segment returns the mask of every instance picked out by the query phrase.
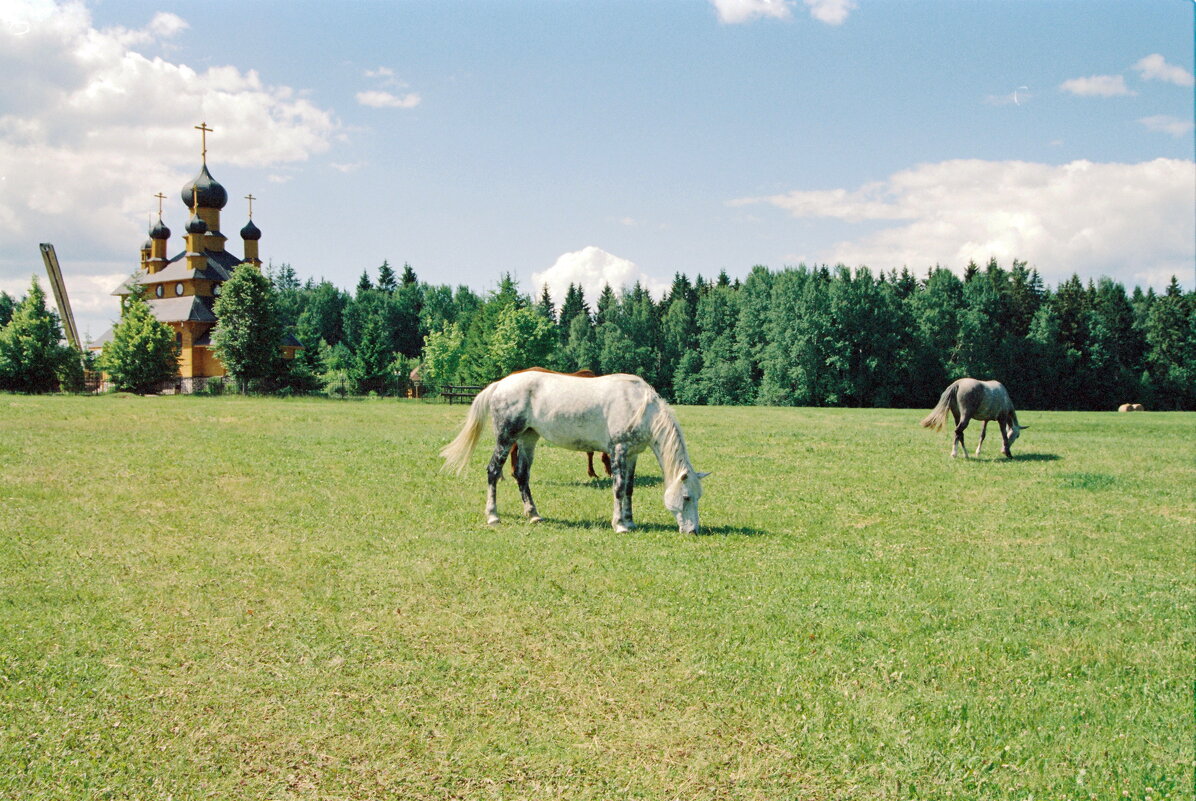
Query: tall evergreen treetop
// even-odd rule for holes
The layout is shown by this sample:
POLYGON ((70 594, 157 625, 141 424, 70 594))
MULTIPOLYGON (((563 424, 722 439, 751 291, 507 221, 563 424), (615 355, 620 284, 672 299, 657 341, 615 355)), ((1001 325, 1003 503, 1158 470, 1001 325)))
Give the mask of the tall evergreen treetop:
POLYGON ((398 287, 396 276, 393 270, 389 265, 388 261, 384 260, 383 264, 379 267, 377 285, 378 289, 389 294, 394 292, 398 287))

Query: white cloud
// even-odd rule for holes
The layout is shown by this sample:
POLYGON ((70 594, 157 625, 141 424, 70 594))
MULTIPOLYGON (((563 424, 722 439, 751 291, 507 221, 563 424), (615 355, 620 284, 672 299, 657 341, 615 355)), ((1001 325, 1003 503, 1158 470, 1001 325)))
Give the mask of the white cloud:
POLYGON ((855 0, 804 0, 812 18, 830 25, 841 25, 856 6, 855 0))
POLYGON ((1143 80, 1158 80, 1174 84, 1183 87, 1192 87, 1196 82, 1192 73, 1177 65, 1168 64, 1163 56, 1159 54, 1151 54, 1138 61, 1132 68, 1137 71, 1143 80))
POLYGON ((1191 120, 1185 120, 1167 115, 1157 115, 1139 119, 1138 122, 1151 131, 1166 133, 1178 138, 1192 132, 1196 126, 1191 120))
POLYGON ((1123 75, 1095 75, 1087 77, 1071 79, 1063 82, 1060 86, 1061 90, 1077 96, 1095 96, 1099 97, 1128 96, 1137 94, 1127 87, 1123 75))
POLYGON ((30 257, 38 264, 37 242, 54 242, 60 254, 77 316, 84 317, 95 301, 110 305, 108 278, 132 272, 155 192, 166 191, 175 204, 178 189, 195 174, 199 164, 199 137, 193 126, 203 120, 216 130, 208 136, 209 159, 218 178, 220 164, 274 166, 303 161, 328 149, 341 126, 334 116, 288 87, 267 85, 256 72, 220 65, 200 71, 157 55, 165 40, 186 29, 187 21, 171 13, 158 13, 141 29, 94 27, 89 12, 80 2, 4 2, 0 30, 0 213, 0 280, 28 273, 30 257), (78 272, 86 256, 89 273, 78 272))
POLYGON ((744 23, 757 18, 789 19, 792 15, 791 6, 791 0, 711 0, 717 12, 720 21, 726 24, 735 24, 744 23))
POLYGON ((395 74, 393 70, 385 66, 381 66, 374 70, 365 70, 364 75, 370 78, 389 78, 394 76, 395 74))
POLYGON ((172 13, 166 12, 158 12, 147 26, 147 30, 153 37, 162 38, 171 38, 190 26, 184 19, 172 13))
POLYGON ((820 253, 799 254, 802 259, 886 269, 903 266, 918 269, 937 264, 959 269, 971 259, 981 263, 993 256, 1006 265, 1014 258, 1028 260, 1052 284, 1076 273, 1086 276, 1109 275, 1128 284, 1164 285, 1171 275, 1189 276, 1196 256, 1196 200, 1196 163, 1170 158, 1135 164, 1076 162, 1060 165, 1007 161, 959 160, 920 165, 852 190, 799 190, 780 195, 731 201, 733 205, 768 203, 801 218, 829 218, 852 222, 870 221, 869 231, 820 253))
MULTIPOLYGON (((795 0, 709 0, 715 8, 721 22, 725 24, 742 24, 759 18, 790 19, 795 0)), ((855 0, 803 0, 812 19, 831 25, 841 25, 856 6, 855 0)))
POLYGON ((669 287, 668 282, 661 281, 643 272, 635 263, 607 252, 595 246, 589 246, 578 251, 562 254, 551 267, 544 271, 532 273, 530 290, 533 295, 538 295, 540 288, 547 283, 551 296, 558 305, 562 302, 571 283, 582 287, 587 301, 592 305, 607 284, 617 291, 630 287, 637 281, 652 294, 659 298, 669 287))
POLYGON ((422 101, 419 93, 409 93, 402 96, 397 96, 388 92, 376 90, 370 90, 357 93, 355 97, 359 104, 375 108, 399 108, 406 109, 415 107, 422 101))
POLYGON ((365 166, 366 166, 366 162, 338 163, 333 162, 329 166, 335 171, 346 174, 355 172, 365 166))

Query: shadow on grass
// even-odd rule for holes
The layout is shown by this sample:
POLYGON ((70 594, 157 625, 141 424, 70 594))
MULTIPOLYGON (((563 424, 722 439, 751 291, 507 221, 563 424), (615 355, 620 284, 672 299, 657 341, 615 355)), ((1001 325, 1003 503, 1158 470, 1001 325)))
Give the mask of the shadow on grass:
MULTIPOLYGON (((771 532, 744 526, 724 526, 702 526, 699 536, 771 536, 771 532)), ((588 530, 610 528, 610 523, 606 521, 587 521, 571 520, 549 517, 543 517, 543 523, 566 528, 588 530)), ((656 523, 637 523, 635 529, 626 536, 634 536, 637 532, 650 533, 669 533, 676 534, 680 533, 675 525, 671 525, 656 523)))
MULTIPOLYGON (((550 480, 536 481, 533 475, 531 482, 534 491, 535 484, 539 483, 547 486, 570 487, 589 487, 610 490, 612 485, 611 477, 606 477, 597 479, 587 478, 570 481, 550 480)), ((645 476, 637 476, 635 482, 635 489, 638 490, 643 487, 652 487, 661 485, 661 477, 657 475, 649 475, 645 476)))
MULTIPOLYGON (((971 463, 988 464, 1014 464, 1020 462, 1045 462, 1058 461, 1064 458, 1056 454, 1044 453, 1023 453, 1015 454, 1011 459, 999 454, 991 456, 986 454, 979 457, 970 452, 967 462, 971 463)), ((958 461, 963 461, 961 456, 958 461)))

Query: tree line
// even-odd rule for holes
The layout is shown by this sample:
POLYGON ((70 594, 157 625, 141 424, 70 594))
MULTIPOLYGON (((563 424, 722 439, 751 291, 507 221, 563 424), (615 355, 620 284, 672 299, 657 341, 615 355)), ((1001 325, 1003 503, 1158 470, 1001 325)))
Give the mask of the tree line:
MULTIPOLYGON (((536 365, 564 371, 627 372, 643 376, 667 398, 678 403, 922 407, 933 403, 947 383, 964 375, 1002 380, 1020 408, 1111 409, 1123 402, 1141 402, 1153 409, 1196 409, 1196 293, 1183 291, 1174 277, 1162 293, 1126 288, 1107 278, 1085 283, 1075 274, 1052 290, 1022 261, 1005 268, 992 259, 984 268, 970 263, 962 276, 940 266, 919 277, 907 270, 883 272, 842 267, 753 268, 743 281, 721 274, 713 280, 678 273, 659 302, 639 283, 618 292, 608 286, 592 301, 572 284, 559 306, 544 289, 532 297, 507 274, 488 293, 420 281, 409 264, 396 273, 385 261, 372 277, 366 270, 352 292, 324 280, 301 282, 290 265, 270 266, 236 313, 265 323, 257 355, 249 347, 238 364, 225 363, 243 385, 252 380, 289 391, 365 394, 394 392, 414 370, 422 384, 434 390, 448 384, 484 384, 514 370, 536 365), (305 346, 290 363, 270 356, 282 332, 290 332, 305 346)), ((221 322, 216 351, 235 345, 232 325, 221 322)), ((5 338, 0 329, 0 388, 5 388, 5 338)), ((21 305, 0 297, 0 324, 6 310, 21 305)), ((227 285, 222 320, 233 311, 227 285)))

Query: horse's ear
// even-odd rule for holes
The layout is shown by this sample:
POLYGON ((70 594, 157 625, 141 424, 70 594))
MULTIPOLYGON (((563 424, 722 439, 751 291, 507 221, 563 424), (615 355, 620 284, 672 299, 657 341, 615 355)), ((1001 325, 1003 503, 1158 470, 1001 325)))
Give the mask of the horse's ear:
POLYGON ((698 479, 703 479, 711 475, 711 472, 699 472, 696 474, 698 479))

